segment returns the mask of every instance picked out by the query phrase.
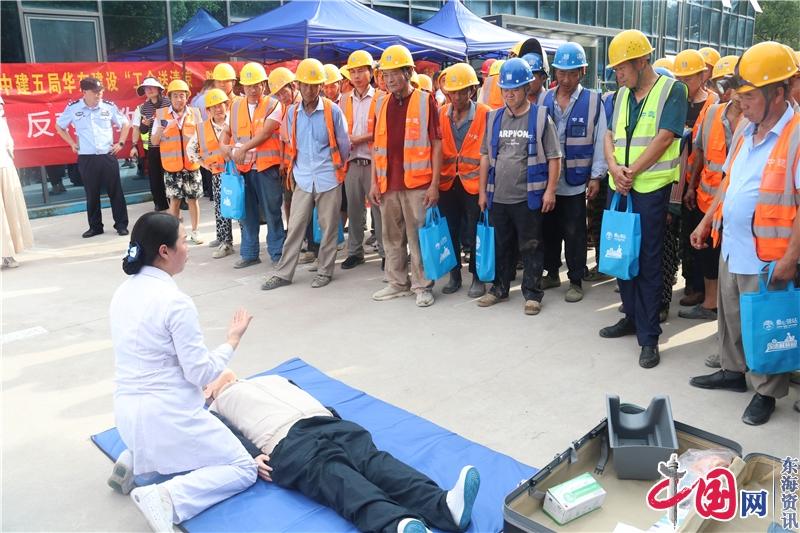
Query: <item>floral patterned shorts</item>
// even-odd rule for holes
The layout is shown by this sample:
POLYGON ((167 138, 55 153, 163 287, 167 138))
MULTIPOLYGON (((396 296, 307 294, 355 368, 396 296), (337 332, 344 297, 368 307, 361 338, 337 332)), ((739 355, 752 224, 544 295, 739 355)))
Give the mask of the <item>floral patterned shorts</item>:
POLYGON ((164 172, 164 178, 167 198, 194 199, 199 198, 202 194, 202 179, 199 170, 193 171, 188 171, 185 170, 177 172, 164 172))

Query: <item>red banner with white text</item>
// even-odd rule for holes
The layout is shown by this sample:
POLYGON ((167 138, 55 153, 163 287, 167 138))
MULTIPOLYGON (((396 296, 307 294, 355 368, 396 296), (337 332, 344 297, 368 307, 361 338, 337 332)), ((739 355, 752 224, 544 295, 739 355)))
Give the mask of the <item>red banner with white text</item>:
MULTIPOLYGON (((164 87, 173 79, 183 79, 190 85, 192 92, 190 99, 200 90, 205 79, 210 78, 215 62, 167 62, 60 63, 10 63, 0 64, 0 93, 5 103, 5 112, 15 144, 15 161, 18 168, 46 165, 67 164, 76 162, 78 158, 56 132, 54 123, 68 103, 83 97, 78 84, 81 78, 92 76, 102 81, 105 89, 103 99, 113 102, 130 120, 135 109, 144 99, 136 94, 136 88, 145 77, 154 76, 164 87)), ((118 154, 121 158, 130 151, 130 143, 118 154)), ((239 71, 243 63, 233 63, 234 68, 239 71)), ((266 67, 268 71, 280 65, 274 64, 266 67)))

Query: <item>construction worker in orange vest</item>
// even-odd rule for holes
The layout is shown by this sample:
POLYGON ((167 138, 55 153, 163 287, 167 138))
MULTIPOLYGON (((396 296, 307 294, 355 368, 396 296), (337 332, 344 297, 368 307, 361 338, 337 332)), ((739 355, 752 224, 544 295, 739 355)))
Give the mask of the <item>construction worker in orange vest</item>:
POLYGON ((156 120, 151 137, 154 143, 159 145, 167 198, 169 199, 169 211, 174 217, 179 217, 181 201, 185 200, 189 208, 192 229, 188 241, 193 244, 203 244, 198 234, 199 216, 199 204, 198 199, 202 194, 202 179, 199 171, 200 165, 199 160, 195 155, 197 151, 188 149, 190 142, 196 142, 197 129, 202 126, 202 120, 198 110, 187 105, 190 94, 189 86, 182 80, 174 80, 167 86, 167 95, 171 102, 170 107, 157 109, 156 120))
MULTIPOLYGON (((705 299, 705 287, 701 269, 695 252, 689 243, 689 236, 703 215, 695 207, 689 208, 688 203, 683 201, 687 182, 691 179, 694 167, 704 163, 697 157, 689 142, 685 148, 689 153, 679 183, 673 187, 670 210, 673 225, 680 225, 680 238, 678 248, 668 248, 664 258, 665 267, 677 269, 678 262, 682 262, 682 273, 686 284, 685 295, 680 301, 680 305, 692 308, 679 311, 679 316, 687 319, 716 320, 716 305, 706 309, 702 305, 705 299), (680 255, 674 254, 679 250, 680 255)), ((699 51, 690 49, 682 51, 675 56, 673 72, 678 80, 687 86, 689 107, 685 124, 687 133, 691 129, 688 139, 694 139, 709 107, 718 101, 717 94, 706 89, 706 61, 699 51)), ((672 292, 672 275, 663 290, 666 301, 662 301, 663 308, 668 308, 672 292)))
MULTIPOLYGON (((689 210, 697 209, 701 219, 708 213, 722 179, 724 165, 729 149, 732 136, 737 127, 741 113, 738 96, 734 95, 730 101, 713 105, 709 107, 701 123, 698 118, 696 133, 693 140, 693 151, 696 161, 703 163, 693 165, 691 176, 683 202, 689 210)), ((698 310, 692 310, 697 315, 708 314, 717 309, 717 283, 719 267, 719 247, 710 247, 694 251, 697 261, 696 266, 702 271, 705 287, 705 297, 703 302, 697 304, 698 310)), ((717 61, 711 80, 719 89, 719 93, 723 95, 733 92, 731 88, 734 69, 738 60, 738 56, 727 56, 717 61)), ((713 359, 708 362, 719 368, 719 357, 717 353, 713 359)), ((686 311, 681 311, 678 315, 688 318, 700 318, 686 315, 686 311)))
POLYGON ((202 166, 212 174, 212 186, 215 216, 216 237, 212 244, 216 243, 216 250, 212 253, 212 258, 222 258, 234 253, 231 219, 223 218, 220 211, 220 201, 221 175, 225 168, 225 159, 220 142, 220 138, 228 123, 228 97, 223 90, 214 88, 207 91, 204 97, 204 103, 208 113, 208 117, 197 131, 197 143, 202 166))
POLYGON ((380 67, 389 93, 376 108, 372 173, 373 180, 369 196, 372 204, 380 206, 383 225, 383 239, 386 256, 385 272, 389 285, 373 294, 373 300, 383 301, 416 293, 416 306, 427 307, 435 303, 432 291, 433 281, 425 278, 419 246, 418 231, 425 221, 425 209, 436 205, 439 197, 439 186, 442 155, 441 133, 438 118, 438 108, 433 95, 411 87, 410 80, 414 72, 414 63, 410 51, 402 45, 391 45, 384 50, 380 60, 380 67))
POLYGON ((266 96, 267 75, 262 65, 254 61, 243 66, 240 73, 240 84, 244 87, 245 95, 234 100, 231 106, 228 126, 221 136, 222 149, 226 158, 234 161, 245 179, 245 218, 241 220, 242 240, 240 247, 240 259, 232 266, 237 269, 248 267, 260 263, 260 230, 261 212, 265 216, 268 228, 266 241, 268 254, 274 264, 280 259, 285 238, 285 232, 281 211, 283 192, 279 169, 281 161, 281 143, 279 131, 283 110, 281 103, 275 98, 266 96))
POLYGON ((295 273, 307 227, 316 208, 318 225, 321 231, 318 271, 311 283, 312 289, 326 286, 332 279, 336 259, 338 230, 340 222, 341 188, 345 178, 345 164, 349 155, 350 145, 344 115, 339 107, 321 95, 322 87, 326 81, 325 67, 317 59, 309 58, 298 63, 296 78, 302 98, 302 103, 294 104, 288 109, 286 121, 290 139, 286 146, 290 164, 289 171, 296 183, 287 237, 282 256, 273 273, 262 285, 262 290, 271 290, 291 283, 295 273))
POLYGON ((214 68, 212 74, 212 79, 214 82, 214 88, 222 90, 226 94, 227 100, 226 106, 229 107, 231 105, 232 101, 235 96, 233 92, 237 78, 235 70, 229 63, 219 63, 214 68))
MULTIPOLYGON (((366 225, 367 202, 372 180, 372 155, 371 148, 372 134, 369 130, 370 116, 374 116, 375 100, 378 91, 370 85, 373 72, 374 61, 370 53, 364 50, 351 52, 346 66, 354 89, 342 95, 341 106, 348 124, 351 146, 345 182, 349 226, 347 246, 347 256, 341 265, 341 269, 351 269, 364 263, 364 232, 366 225)), ((378 252, 383 262, 384 255, 380 211, 377 206, 370 206, 370 213, 375 227, 378 252)))
MULTIPOLYGON (((775 262, 771 280, 779 286, 795 278, 800 251, 800 217, 796 217, 800 193, 800 115, 789 104, 789 80, 799 71, 791 55, 780 43, 767 41, 755 45, 744 52, 736 68, 736 78, 742 113, 749 122, 736 130, 731 141, 731 149, 723 169, 726 176, 705 216, 691 236, 692 245, 698 249, 705 248, 710 233, 716 245, 722 238, 719 274, 718 309, 718 347, 722 369, 712 374, 694 377, 689 383, 695 387, 747 392, 746 375, 748 371, 742 344, 742 321, 739 304, 740 294, 759 291, 760 275, 769 262, 775 262)), ((788 395, 789 373, 765 375, 748 372, 755 394, 741 417, 744 423, 754 425, 766 424, 775 408, 776 399, 788 395)), ((775 334, 776 341, 797 341, 778 329, 775 334)), ((777 342, 775 358, 780 357, 783 343, 777 342)))
POLYGON ((698 51, 703 57, 706 68, 703 78, 703 82, 706 88, 710 91, 716 93, 717 89, 715 85, 711 80, 714 67, 721 57, 721 54, 716 49, 709 47, 701 47, 698 51))
POLYGON ((456 292, 462 285, 461 264, 462 234, 465 238, 463 245, 470 250, 468 270, 473 276, 468 294, 469 298, 478 298, 485 294, 485 284, 475 275, 475 238, 480 211, 478 200, 481 155, 480 150, 486 131, 486 119, 491 107, 472 101, 479 83, 475 70, 468 63, 459 63, 448 67, 442 81, 442 87, 448 94, 451 103, 441 107, 439 114, 440 127, 442 131, 442 163, 439 206, 448 223, 457 261, 456 267, 451 271, 448 283, 443 287, 442 292, 448 294, 456 292), (462 232, 462 221, 466 223, 462 232))
POLYGON ((487 105, 492 109, 498 109, 505 105, 499 85, 499 77, 500 69, 506 60, 499 60, 492 63, 489 68, 488 74, 485 78, 482 86, 479 92, 477 102, 487 105))
POLYGON ((325 64, 324 67, 325 68, 326 80, 322 90, 325 97, 332 102, 339 105, 342 92, 341 91, 341 82, 343 79, 339 68, 332 64, 325 64))

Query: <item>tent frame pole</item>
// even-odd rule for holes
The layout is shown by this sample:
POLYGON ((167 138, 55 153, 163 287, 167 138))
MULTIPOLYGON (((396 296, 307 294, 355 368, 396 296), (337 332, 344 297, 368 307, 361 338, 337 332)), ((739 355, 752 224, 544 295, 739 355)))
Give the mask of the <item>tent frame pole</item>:
POLYGON ((172 30, 171 4, 170 0, 166 0, 166 16, 167 26, 168 48, 168 57, 169 61, 174 61, 173 33, 172 30))

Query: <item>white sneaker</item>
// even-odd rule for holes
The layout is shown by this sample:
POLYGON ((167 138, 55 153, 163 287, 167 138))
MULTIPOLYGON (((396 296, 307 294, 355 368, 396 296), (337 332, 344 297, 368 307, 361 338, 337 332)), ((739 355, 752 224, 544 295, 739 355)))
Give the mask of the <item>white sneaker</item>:
POLYGON ((233 245, 223 243, 219 245, 217 249, 213 252, 212 257, 216 259, 225 257, 234 253, 233 245))
POLYGON ((197 230, 193 230, 190 234, 189 241, 192 244, 198 245, 203 243, 203 241, 199 236, 197 230))
POLYGON ((134 481, 133 466, 133 454, 128 448, 120 454, 113 467, 111 476, 108 478, 107 483, 112 489, 119 493, 124 494, 129 494, 135 485, 134 481))
POLYGON ((315 259, 312 264, 308 269, 308 271, 313 272, 317 272, 319 268, 319 260, 317 259, 315 259))
POLYGON ((15 259, 15 258, 10 256, 8 257, 3 257, 2 260, 2 267, 5 268, 16 268, 20 265, 19 264, 15 259))
POLYGON ((458 479, 454 487, 447 493, 446 502, 455 523, 461 531, 465 530, 470 523, 474 503, 476 499, 480 486, 480 476, 478 470, 473 466, 468 465, 462 468, 458 479))
POLYGON ((434 297, 432 291, 428 290, 423 290, 418 292, 416 296, 416 303, 417 307, 428 307, 434 304, 434 297))
POLYGON ((397 533, 431 533, 431 531, 427 528, 423 522, 418 519, 414 518, 405 518, 400 520, 397 527, 397 533))
POLYGON ((372 299, 376 301, 384 301, 400 297, 408 296, 412 294, 411 290, 406 289, 402 289, 391 286, 393 285, 389 285, 376 292, 372 295, 372 299))
POLYGON ((153 532, 160 533, 171 533, 174 531, 173 526, 173 506, 170 497, 166 490, 154 484, 133 489, 130 494, 131 498, 142 513, 146 519, 148 524, 153 532))

